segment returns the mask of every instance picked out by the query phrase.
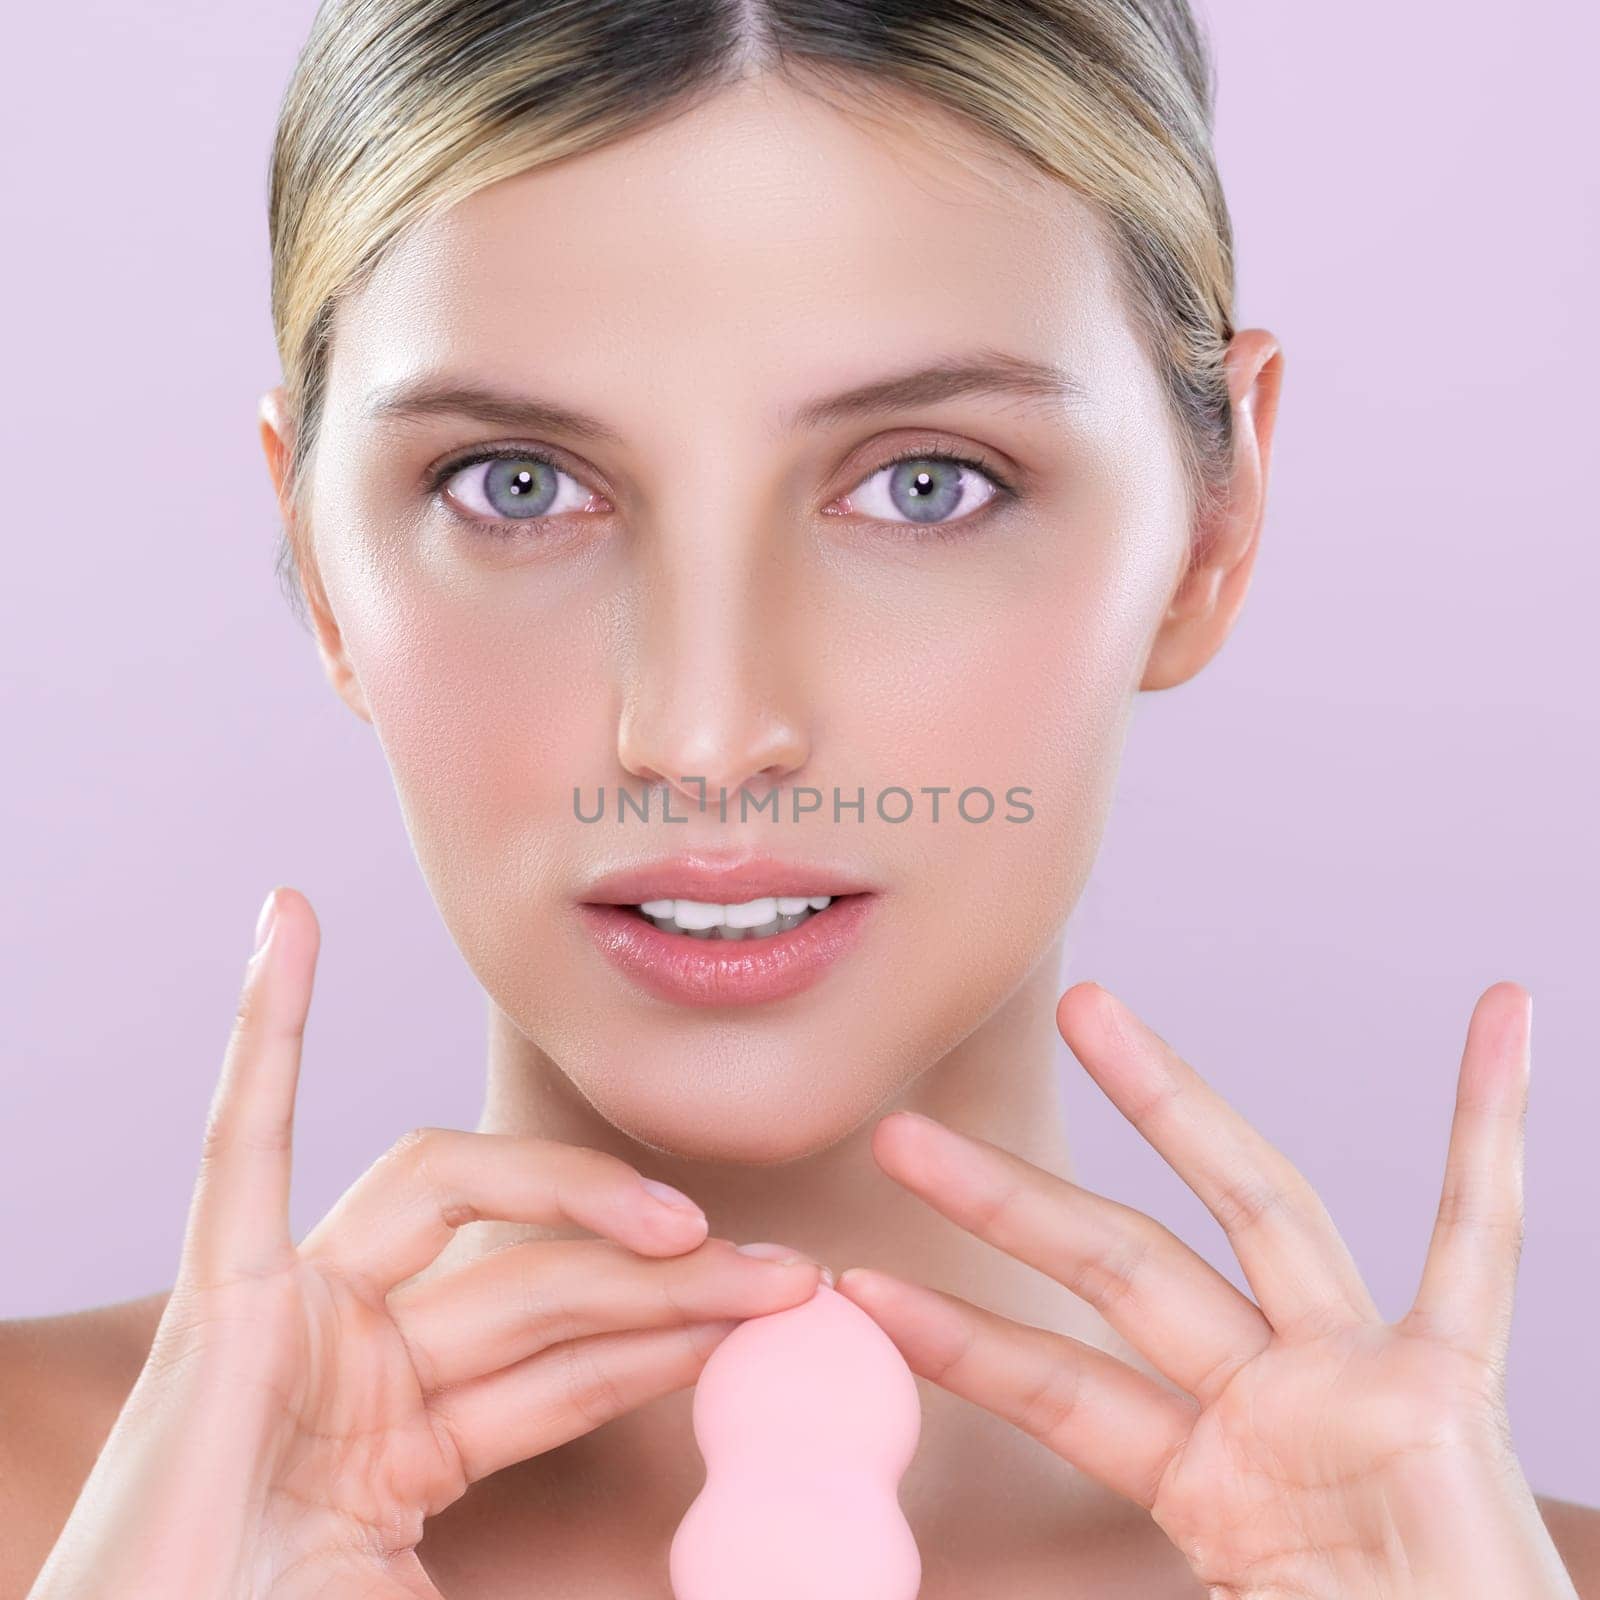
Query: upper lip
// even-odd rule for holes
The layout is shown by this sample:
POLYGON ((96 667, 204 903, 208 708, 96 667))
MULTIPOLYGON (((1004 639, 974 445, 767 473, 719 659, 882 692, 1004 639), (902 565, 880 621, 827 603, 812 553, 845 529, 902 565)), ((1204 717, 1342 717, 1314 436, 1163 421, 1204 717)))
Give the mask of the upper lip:
POLYGON ((868 887, 851 875, 824 865, 761 855, 720 857, 707 853, 688 853, 612 872, 593 880, 582 898, 589 904, 638 905, 652 900, 681 899, 713 904, 738 904, 764 896, 843 895, 868 891, 868 887))

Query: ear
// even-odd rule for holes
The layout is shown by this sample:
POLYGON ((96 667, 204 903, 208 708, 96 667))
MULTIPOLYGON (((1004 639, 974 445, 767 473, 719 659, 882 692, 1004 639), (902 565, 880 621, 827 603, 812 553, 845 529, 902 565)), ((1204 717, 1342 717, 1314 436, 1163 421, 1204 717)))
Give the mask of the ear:
POLYGON ((1222 646, 1243 603, 1248 588, 1264 516, 1271 449, 1283 368, 1283 354, 1274 336, 1262 329, 1247 329, 1234 335, 1225 357, 1234 424, 1232 462, 1227 493, 1198 535, 1196 549, 1154 642, 1140 688, 1154 690, 1175 686, 1194 676, 1222 646))
POLYGON ((297 572, 325 673, 337 692, 358 716, 371 725, 372 717, 361 688, 344 649, 342 635, 328 601, 310 542, 297 527, 288 482, 294 425, 281 384, 264 393, 258 407, 260 436, 284 529, 296 554, 297 572))

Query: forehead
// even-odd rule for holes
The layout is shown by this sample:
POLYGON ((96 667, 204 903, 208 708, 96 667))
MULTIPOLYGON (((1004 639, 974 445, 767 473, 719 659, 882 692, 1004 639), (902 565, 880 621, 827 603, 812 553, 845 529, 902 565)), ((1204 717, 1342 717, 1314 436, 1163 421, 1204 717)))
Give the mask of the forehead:
POLYGON ((755 77, 725 88, 672 118, 611 144, 490 185, 412 229, 337 312, 329 374, 329 416, 418 373, 447 370, 513 383, 532 374, 616 413, 616 393, 599 398, 599 374, 641 409, 721 398, 737 409, 775 410, 783 398, 832 388, 941 350, 984 346, 1068 364, 1095 386, 1094 370, 1125 362, 1131 349, 1102 222, 1074 191, 927 103, 885 98, 886 115, 868 119, 774 78, 755 77))

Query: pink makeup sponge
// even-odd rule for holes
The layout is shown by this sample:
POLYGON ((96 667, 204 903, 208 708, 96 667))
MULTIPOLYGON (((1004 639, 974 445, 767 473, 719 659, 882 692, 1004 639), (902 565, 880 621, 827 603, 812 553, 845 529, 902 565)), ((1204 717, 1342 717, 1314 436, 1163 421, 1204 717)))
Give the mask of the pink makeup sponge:
POLYGON ((920 1436, 921 1411, 915 1378, 893 1342, 863 1310, 824 1283, 810 1301, 746 1321, 725 1337, 708 1358, 698 1381, 692 1407, 693 1430, 708 1472, 704 1485, 677 1528, 669 1553, 669 1580, 676 1600, 915 1600, 922 1578, 919 1551, 898 1503, 897 1490, 920 1436))

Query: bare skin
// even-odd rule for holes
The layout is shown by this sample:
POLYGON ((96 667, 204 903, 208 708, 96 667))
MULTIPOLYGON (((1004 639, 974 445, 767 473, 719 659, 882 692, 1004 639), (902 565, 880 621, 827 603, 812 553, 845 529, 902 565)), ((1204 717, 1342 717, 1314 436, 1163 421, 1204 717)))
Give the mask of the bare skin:
MULTIPOLYGON (((340 310, 302 548, 307 596, 329 682, 382 741, 428 886, 491 1002, 487 1091, 477 1133, 596 1151, 687 1192, 705 1211, 712 1240, 778 1240, 829 1266, 919 1371, 926 1427, 901 1497, 925 1560, 924 1599, 1205 1595, 1176 1514, 1162 1521, 1076 1425, 1049 1441, 1022 1428, 1002 1329, 1047 1329, 1057 1364, 1098 1352, 1152 1387, 1170 1379, 1068 1259, 990 1236, 958 1194, 1021 1162, 1063 1252, 1081 1208, 1055 1086, 1061 1036, 1087 1066, 1100 1059, 1085 984, 1059 1014, 1062 930, 1094 862, 1133 695, 1187 682, 1220 650, 1243 603, 1261 531, 1283 356, 1264 329, 1239 332, 1227 356, 1237 429, 1229 496, 1196 563, 1179 456, 1154 370, 1134 337, 1097 220, 1084 204, 933 115, 877 129, 773 81, 733 89, 645 136, 493 186, 418 231, 340 310), (732 846, 847 864, 878 891, 874 927, 824 982, 786 1003, 693 1012, 642 994, 599 958, 573 912, 597 873, 694 846, 732 846), (1029 785, 1037 812, 1029 827, 911 820, 897 827, 739 826, 694 814, 690 773, 722 786, 1029 785), (980 392, 888 406, 789 431, 775 420, 812 397, 977 349, 1058 364, 1079 378, 1084 399, 1051 407, 980 392), (457 502, 418 487, 449 456, 496 442, 548 451, 563 475, 562 509, 537 529, 490 535, 466 469, 457 502), (884 502, 883 464, 904 446, 983 455, 1019 490, 952 521, 949 537, 909 531, 884 502), (491 426, 460 411, 384 421, 366 408, 375 391, 438 376, 552 397, 605 420, 614 439, 491 426), (618 836, 574 821, 573 786, 672 786, 690 824, 618 836), (989 1147, 954 1187, 893 1111, 913 1109, 989 1147), (920 1284, 987 1334, 988 1361, 954 1362, 920 1284)), ((453 1600, 525 1594, 665 1600, 662 1550, 700 1480, 687 1422, 694 1363, 675 1342, 676 1381, 591 1430, 487 1472, 429 1518, 407 1574, 453 1600)), ((170 1307, 158 1297, 0 1332, 11 1548, 0 1595, 23 1594, 65 1521, 170 1307)), ((485 1209, 409 1280, 408 1293, 442 1288, 504 1248, 572 1237, 569 1224, 485 1209)), ((1582 1595, 1600 1594, 1600 1515, 1545 1498, 1537 1503, 1582 1595)), ((263 399, 262 440, 280 496, 293 422, 276 390, 263 399)), ((1122 1112, 1114 1065, 1090 1069, 1122 1112)), ((1542 1552, 1521 1526, 1515 1553, 1542 1552)))
MULTIPOLYGON (((54 1543, 144 1360, 168 1295, 165 1291, 135 1300, 76 1313, 0 1324, 0 1491, 0 1600, 21 1600, 54 1543)), ((447 1596, 488 1597, 526 1587, 529 1561, 551 1580, 550 1593, 583 1596, 606 1594, 664 1600, 664 1592, 643 1574, 660 1563, 660 1535, 647 1563, 637 1547, 615 1547, 616 1524, 584 1520, 594 1512, 568 1467, 572 1446, 485 1481, 477 1498, 446 1514, 465 1546, 518 1548, 509 1536, 514 1518, 530 1518, 526 1548, 479 1569, 476 1580, 440 1580, 447 1596)), ((1006 1586, 987 1590, 1010 1600, 1056 1600, 1064 1573, 1107 1600, 1204 1595, 1173 1548, 1144 1514, 1107 1501, 1092 1558, 1084 1545, 1021 1554, 1007 1550, 1006 1586)), ((1540 1494, 1537 1507, 1583 1600, 1600 1594, 1600 1516, 1592 1507, 1540 1494)), ((922 1382, 925 1403, 943 1391, 922 1382)), ((926 1554, 933 1542, 924 1527, 918 1534, 926 1554)), ((1035 1462, 1054 1459, 1036 1447, 1035 1462)), ((457 1560, 464 1567, 471 1558, 465 1547, 457 1560)))

